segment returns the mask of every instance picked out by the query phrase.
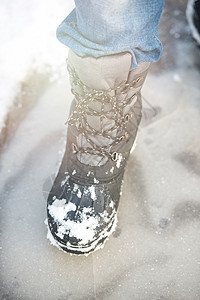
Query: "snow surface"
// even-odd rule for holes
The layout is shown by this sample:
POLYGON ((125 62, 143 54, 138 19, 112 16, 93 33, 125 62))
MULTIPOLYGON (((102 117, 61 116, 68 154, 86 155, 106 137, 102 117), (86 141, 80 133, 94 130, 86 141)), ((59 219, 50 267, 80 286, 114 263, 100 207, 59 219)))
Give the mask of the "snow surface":
POLYGON ((1 43, 0 50, 0 63, 1 67, 0 72, 0 133, 5 124, 6 118, 12 106, 14 105, 17 94, 20 92, 21 84, 28 74, 34 71, 41 74, 51 73, 50 81, 57 79, 65 67, 63 58, 67 56, 67 47, 63 46, 56 40, 55 33, 56 29, 59 24, 66 16, 70 12, 74 5, 72 0, 64 1, 66 0, 40 0, 14 0, 12 1, 0 0, 0 39, 1 43))
MULTIPOLYGON (((61 80, 49 84, 33 109, 28 112, 27 116, 20 125, 14 137, 0 156, 1 234, 0 252, 1 256, 1 275, 0 299, 46 299, 51 300, 60 299, 106 299, 111 300, 126 299, 147 300, 151 299, 174 300, 200 300, 200 237, 199 233, 200 225, 200 153, 199 134, 200 130, 199 79, 199 52, 189 33, 183 7, 184 1, 166 0, 165 11, 160 25, 161 37, 164 43, 164 51, 160 62, 152 66, 144 86, 143 95, 157 111, 153 118, 151 108, 139 131, 137 146, 127 165, 118 214, 118 226, 103 249, 93 253, 87 257, 71 256, 58 250, 50 245, 46 238, 46 228, 43 221, 46 217, 46 199, 63 152, 65 139, 65 123, 71 99, 69 82, 65 75, 61 76, 61 80)), ((5 8, 12 8, 15 3, 15 14, 11 14, 14 21, 21 12, 21 23, 26 16, 27 8, 22 15, 19 3, 25 3, 24 9, 34 3, 39 10, 39 2, 14 0, 10 1, 0 0, 1 22, 6 18, 5 8)), ((65 16, 65 10, 62 6, 58 24, 65 16)), ((45 1, 47 14, 53 2, 45 1)), ((56 53, 62 45, 55 42, 53 47, 57 47, 56 53)), ((21 34, 19 29, 18 36, 21 42, 21 34)), ((11 24, 15 33, 15 28, 15 24, 11 24)), ((6 35, 1 44, 5 44, 6 35)), ((67 6, 72 2, 65 1, 67 6)), ((62 2, 56 1, 54 6, 62 2)))

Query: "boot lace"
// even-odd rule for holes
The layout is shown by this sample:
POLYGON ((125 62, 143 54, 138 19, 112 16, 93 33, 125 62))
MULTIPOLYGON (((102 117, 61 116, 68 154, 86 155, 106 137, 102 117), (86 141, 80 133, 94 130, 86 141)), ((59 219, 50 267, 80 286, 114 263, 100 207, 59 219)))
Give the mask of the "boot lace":
MULTIPOLYGON (((91 147, 79 147, 75 144, 72 144, 72 149, 73 153, 80 153, 97 155, 102 157, 106 157, 115 161, 119 158, 120 153, 114 152, 110 152, 110 149, 114 147, 130 136, 126 130, 127 122, 135 116, 139 116, 131 108, 128 113, 124 115, 124 109, 134 101, 136 102, 137 98, 137 93, 140 89, 143 81, 143 76, 139 76, 134 80, 130 82, 123 82, 119 85, 113 88, 110 88, 106 90, 91 89, 81 81, 73 67, 68 64, 67 68, 69 72, 71 84, 71 91, 74 96, 76 106, 74 110, 66 123, 67 124, 75 129, 77 135, 80 134, 85 137, 90 146, 91 147), (112 128, 106 129, 101 127, 101 131, 94 128, 87 122, 87 116, 92 116, 100 117, 100 120, 106 119, 111 121, 113 124, 112 128), (93 137, 99 137, 100 136, 110 140, 109 145, 104 146, 100 146, 95 143, 93 137), (119 101, 119 95, 127 94, 132 89, 133 91, 130 97, 125 97, 123 101, 119 101), (101 110, 94 109, 90 104, 94 102, 101 104, 101 110), (117 136, 113 134, 117 127, 120 129, 117 136), (109 104, 111 109, 104 109, 109 104), (137 83, 137 89, 135 86, 137 83)), ((137 124, 132 124, 136 127, 137 127, 137 124)))

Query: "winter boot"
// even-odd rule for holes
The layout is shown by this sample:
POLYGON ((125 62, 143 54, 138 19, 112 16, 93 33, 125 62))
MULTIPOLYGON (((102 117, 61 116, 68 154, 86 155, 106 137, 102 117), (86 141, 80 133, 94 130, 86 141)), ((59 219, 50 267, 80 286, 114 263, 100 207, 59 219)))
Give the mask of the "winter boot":
POLYGON ((130 72, 131 62, 131 55, 128 53, 97 58, 81 58, 70 50, 68 61, 68 67, 72 90, 74 97, 68 122, 67 142, 66 149, 61 166, 49 195, 47 205, 47 217, 49 229, 49 237, 54 244, 65 251, 77 254, 87 254, 101 247, 106 239, 113 231, 116 225, 116 213, 118 208, 122 181, 127 161, 136 136, 141 117, 142 102, 140 92, 149 68, 149 63, 142 63, 135 69, 130 72))

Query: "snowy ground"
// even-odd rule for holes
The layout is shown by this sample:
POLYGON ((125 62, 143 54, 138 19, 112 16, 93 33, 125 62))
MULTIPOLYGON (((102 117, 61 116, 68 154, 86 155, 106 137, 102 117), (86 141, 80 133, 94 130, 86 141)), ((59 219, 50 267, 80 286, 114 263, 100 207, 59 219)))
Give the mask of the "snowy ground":
MULTIPOLYGON (((24 114, 12 139, 4 144, 0 155, 1 227, 1 282, 0 293, 1 299, 31 299, 69 300, 76 299, 192 300, 200 300, 200 138, 200 90, 199 81, 200 57, 199 50, 190 36, 184 12, 186 1, 167 1, 160 28, 161 36, 164 46, 163 56, 159 63, 153 65, 145 85, 143 95, 153 105, 154 109, 145 110, 145 117, 138 136, 137 146, 128 164, 119 210, 117 230, 102 249, 87 257, 76 257, 61 252, 47 242, 44 221, 46 214, 46 199, 50 181, 57 169, 64 147, 66 129, 64 123, 68 114, 71 97, 69 84, 64 64, 66 49, 54 39, 54 29, 74 4, 70 1, 56 1, 42 1, 42 5, 37 1, 13 1, 9 4, 2 0, 0 5, 2 16, 1 21, 9 21, 4 35, 1 50, 2 68, 5 72, 3 84, 5 96, 0 100, 2 125, 16 98, 24 106, 32 103, 28 111, 24 114), (48 38, 41 37, 48 32, 48 38)), ((15 110, 14 120, 19 117, 15 110)))
POLYGON ((67 56, 67 48, 61 45, 56 39, 55 34, 56 28, 59 24, 73 8, 73 0, 56 0, 28 0, 15 0, 13 1, 1 0, 0 5, 0 28, 1 26, 0 37, 1 42, 0 51, 0 63, 1 67, 0 74, 0 133, 0 145, 3 143, 8 133, 7 127, 14 129, 13 122, 15 120, 15 126, 26 108, 30 106, 33 101, 36 101, 38 95, 46 83, 56 80, 64 71, 63 59, 67 56), (30 97, 27 100, 27 91, 30 97))

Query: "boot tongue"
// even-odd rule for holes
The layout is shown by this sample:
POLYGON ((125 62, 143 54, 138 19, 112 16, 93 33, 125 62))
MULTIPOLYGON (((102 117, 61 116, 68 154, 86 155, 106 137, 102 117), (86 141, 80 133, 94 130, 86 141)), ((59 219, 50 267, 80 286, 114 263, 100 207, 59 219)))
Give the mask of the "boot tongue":
MULTIPOLYGON (((118 132, 117 128, 113 127, 115 126, 115 121, 109 118, 107 118, 99 116, 94 116, 88 115, 86 116, 87 120, 86 129, 90 130, 91 128, 95 130, 96 134, 92 135, 89 134, 88 137, 94 144, 100 147, 105 147, 105 146, 109 148, 109 146, 113 141, 111 137, 115 138, 116 137, 117 137, 118 132), (108 132, 109 130, 109 136, 107 133, 107 137, 99 135, 99 133, 104 133, 108 132)), ((98 166, 103 165, 107 162, 108 158, 107 157, 103 157, 96 154, 92 155, 94 154, 79 153, 77 157, 80 161, 82 163, 94 166, 98 166)), ((92 146, 90 142, 81 134, 79 134, 76 138, 77 143, 78 147, 83 148, 91 148, 92 150, 92 146)), ((96 102, 98 101, 92 101, 89 106, 97 113, 102 111, 102 103, 96 102)), ((109 112, 109 117, 113 116, 114 118, 114 114, 110 111, 111 105, 109 104, 105 104, 104 107, 104 111, 109 112)))
POLYGON ((85 57, 83 58, 77 55, 70 49, 68 60, 70 64, 74 67, 79 78, 84 84, 92 89, 103 90, 107 90, 116 86, 127 80, 131 65, 132 57, 130 53, 119 54, 100 57, 99 58, 89 57, 85 57))

